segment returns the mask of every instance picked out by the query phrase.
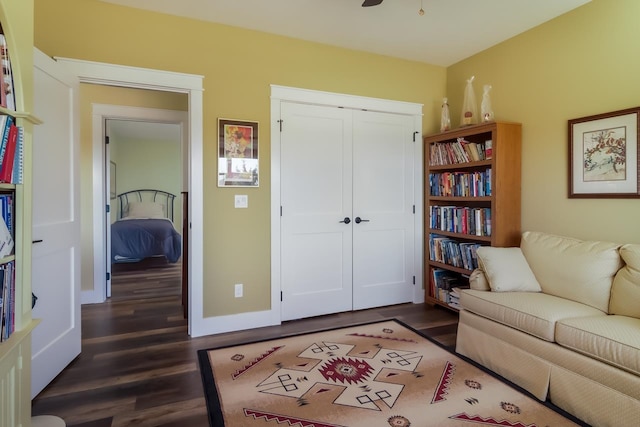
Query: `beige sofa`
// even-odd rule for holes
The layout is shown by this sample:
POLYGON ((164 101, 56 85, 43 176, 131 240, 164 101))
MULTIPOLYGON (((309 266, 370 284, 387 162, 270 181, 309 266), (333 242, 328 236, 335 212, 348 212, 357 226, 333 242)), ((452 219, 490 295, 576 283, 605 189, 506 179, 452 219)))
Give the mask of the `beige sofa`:
POLYGON ((592 426, 640 426, 640 244, 618 244, 606 242, 591 242, 537 232, 524 232, 519 248, 482 248, 478 250, 480 268, 471 274, 470 289, 461 292, 461 309, 457 336, 456 351, 472 359, 527 390, 540 400, 548 400, 592 426))

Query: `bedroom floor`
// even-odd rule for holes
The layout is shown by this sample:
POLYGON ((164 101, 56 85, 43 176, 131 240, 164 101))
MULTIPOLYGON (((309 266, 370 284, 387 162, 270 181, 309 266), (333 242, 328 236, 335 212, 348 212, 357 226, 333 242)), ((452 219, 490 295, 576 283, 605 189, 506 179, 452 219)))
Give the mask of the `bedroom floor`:
POLYGON ((191 339, 187 334, 187 323, 182 314, 180 290, 180 263, 168 264, 153 260, 137 264, 119 264, 114 269, 111 300, 102 304, 86 305, 82 307, 82 353, 42 392, 32 401, 32 415, 50 414, 63 418, 69 427, 145 426, 176 426, 207 427, 208 423, 196 351, 201 349, 350 324, 393 318, 399 319, 450 347, 454 346, 458 315, 440 307, 407 304, 286 322, 277 326, 191 339))

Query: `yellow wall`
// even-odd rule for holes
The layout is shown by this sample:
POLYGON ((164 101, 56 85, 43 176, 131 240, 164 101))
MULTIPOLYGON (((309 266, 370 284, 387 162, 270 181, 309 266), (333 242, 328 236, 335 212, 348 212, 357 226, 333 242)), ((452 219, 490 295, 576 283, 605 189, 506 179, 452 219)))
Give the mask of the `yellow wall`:
POLYGON ((447 93, 452 111, 452 122, 458 123, 466 79, 475 74, 475 92, 479 103, 483 84, 492 84, 492 100, 497 119, 523 122, 522 230, 538 230, 581 238, 640 243, 640 199, 568 199, 568 120, 633 107, 640 105, 640 57, 639 53, 640 27, 637 23, 640 12, 640 3, 636 0, 594 0, 584 6, 453 66, 448 69, 447 93))
MULTIPOLYGON (((442 67, 343 49, 205 22, 147 12, 92 0, 35 0, 35 45, 49 55, 204 75, 204 255, 204 313, 206 317, 269 309, 270 295, 270 84, 274 84, 412 102, 425 104, 424 131, 436 131, 440 102, 445 93, 446 70, 442 67), (238 211, 233 208, 233 197, 237 189, 216 187, 216 121, 219 116, 260 122, 260 188, 242 190, 249 195, 249 209, 238 211), (233 298, 234 283, 245 283, 245 298, 233 298)), ((90 196, 90 190, 83 188, 83 198, 90 196)))
POLYGON ((92 191, 93 185, 93 151, 92 104, 100 104, 151 108, 186 111, 187 107, 186 95, 173 93, 126 88, 120 88, 89 84, 81 84, 79 97, 80 111, 80 133, 81 217, 82 252, 81 257, 82 266, 81 277, 81 290, 90 290, 94 289, 93 248, 93 211, 92 207, 93 199, 92 191))
MULTIPOLYGON (((111 159, 116 165, 116 186, 117 194, 138 189, 159 189, 176 195, 173 205, 174 227, 182 234, 182 200, 181 196, 182 186, 181 145, 178 139, 173 141, 141 140, 110 137, 110 151, 111 159), (117 150, 114 156, 114 146, 117 150)), ((116 220, 120 207, 117 200, 111 200, 112 216, 112 222, 116 220)))

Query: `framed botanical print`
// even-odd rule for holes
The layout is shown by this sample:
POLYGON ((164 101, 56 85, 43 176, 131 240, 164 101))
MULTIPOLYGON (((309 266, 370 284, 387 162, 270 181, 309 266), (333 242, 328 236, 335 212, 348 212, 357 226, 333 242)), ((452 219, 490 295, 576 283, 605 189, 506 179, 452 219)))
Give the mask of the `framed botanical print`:
POLYGON ((569 198, 640 198, 640 188, 639 184, 640 170, 639 151, 640 107, 569 120, 569 198))

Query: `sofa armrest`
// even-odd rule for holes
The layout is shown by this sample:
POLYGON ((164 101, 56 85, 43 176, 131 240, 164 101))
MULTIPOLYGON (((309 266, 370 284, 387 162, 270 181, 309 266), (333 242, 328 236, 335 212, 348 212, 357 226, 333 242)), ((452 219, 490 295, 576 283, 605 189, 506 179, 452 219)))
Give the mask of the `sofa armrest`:
POLYGON ((488 281, 484 273, 480 268, 476 268, 469 277, 469 285, 471 289, 482 291, 490 291, 490 286, 488 281))

